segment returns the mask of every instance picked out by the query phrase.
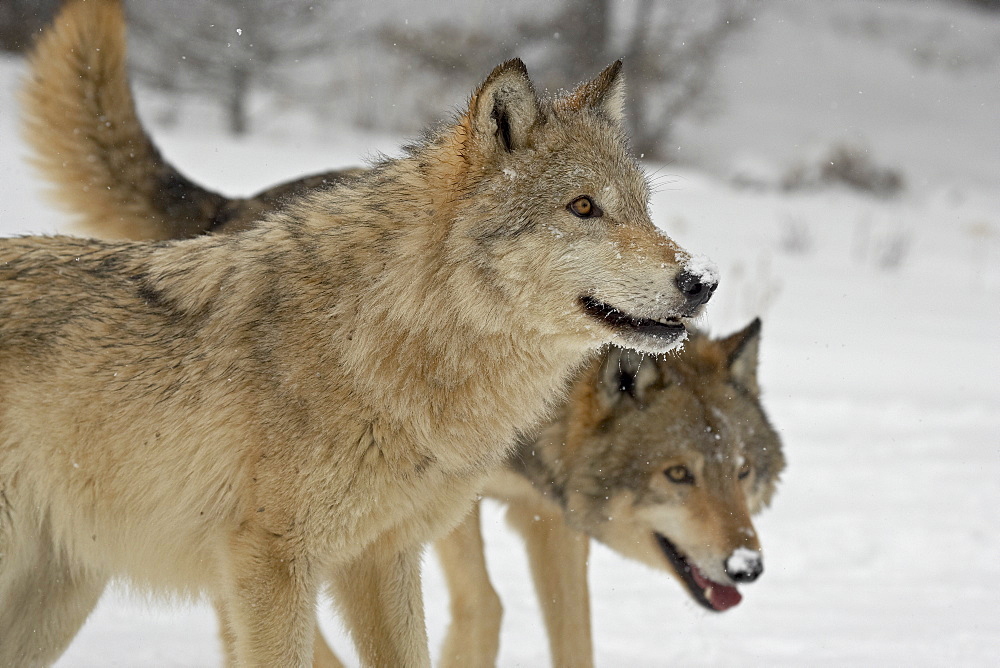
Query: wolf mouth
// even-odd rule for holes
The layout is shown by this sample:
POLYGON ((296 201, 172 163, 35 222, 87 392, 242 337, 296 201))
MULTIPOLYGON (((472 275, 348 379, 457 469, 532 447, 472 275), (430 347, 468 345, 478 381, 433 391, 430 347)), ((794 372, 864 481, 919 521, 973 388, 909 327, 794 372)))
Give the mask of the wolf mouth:
POLYGON ((630 315, 591 296, 583 296, 578 299, 586 314, 617 331, 635 333, 648 337, 672 341, 686 333, 685 324, 677 317, 658 319, 643 318, 630 315))
POLYGON ((742 598, 736 587, 715 582, 709 579, 693 564, 688 561, 676 547, 665 537, 658 533, 653 533, 662 551, 688 589, 693 598, 704 607, 715 612, 722 612, 739 604, 742 598))

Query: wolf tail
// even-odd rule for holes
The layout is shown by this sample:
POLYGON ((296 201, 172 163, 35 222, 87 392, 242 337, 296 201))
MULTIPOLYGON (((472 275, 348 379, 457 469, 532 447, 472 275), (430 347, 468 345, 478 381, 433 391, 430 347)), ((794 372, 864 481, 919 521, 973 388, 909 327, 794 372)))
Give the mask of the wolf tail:
POLYGON ((189 237, 210 232, 233 232, 250 227, 264 216, 312 190, 331 186, 365 171, 357 168, 310 175, 271 187, 248 198, 229 198, 197 185, 164 160, 139 120, 126 72, 125 20, 120 0, 67 0, 50 29, 43 33, 29 59, 29 74, 22 93, 24 134, 34 153, 31 160, 51 183, 54 199, 76 218, 76 226, 85 233, 104 238, 158 240, 189 237))
POLYGON ((158 239, 189 237, 203 232, 231 200, 194 184, 164 160, 139 121, 126 74, 125 22, 120 0, 69 0, 37 43, 29 59, 29 73, 22 92, 24 136, 35 152, 31 159, 53 186, 51 193, 62 207, 77 217, 77 222, 85 231, 107 238, 158 239))

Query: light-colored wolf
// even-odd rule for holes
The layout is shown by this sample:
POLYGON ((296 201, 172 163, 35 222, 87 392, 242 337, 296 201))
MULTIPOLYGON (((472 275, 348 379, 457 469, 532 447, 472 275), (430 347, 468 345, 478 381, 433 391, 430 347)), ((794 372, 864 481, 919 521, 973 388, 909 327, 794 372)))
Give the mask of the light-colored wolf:
MULTIPOLYGON (((748 515, 768 503, 784 464, 781 446, 760 405, 756 369, 760 324, 756 321, 742 331, 717 341, 696 333, 683 351, 660 360, 644 358, 614 346, 588 363, 573 384, 569 396, 537 438, 522 438, 503 472, 490 477, 484 492, 508 503, 511 523, 524 537, 546 619, 554 662, 561 667, 592 664, 586 575, 587 536, 593 536, 625 554, 674 573, 697 602, 712 610, 725 610, 740 602, 735 583, 754 581, 762 569, 759 545, 748 515)), ((82 224, 82 231, 102 237, 165 238, 249 229, 265 214, 291 204, 315 188, 343 181, 359 171, 322 174, 278 186, 248 199, 225 198, 187 180, 159 154, 135 113, 124 65, 123 27, 111 31, 106 24, 100 45, 101 65, 79 73, 72 67, 52 67, 70 54, 58 51, 62 45, 43 42, 34 61, 36 75, 30 80, 25 101, 36 157, 55 186, 54 192, 82 224), (111 136, 104 124, 109 118, 120 132, 111 136), (71 133, 62 121, 68 118, 78 124, 71 133), (58 78, 68 74, 83 77, 66 81, 58 78)), ((497 654, 501 606, 486 573, 476 511, 437 544, 452 594, 453 621, 443 653, 444 666, 492 665, 497 654)), ((316 663, 338 665, 320 638, 316 663)))
MULTIPOLYGON (((627 149, 622 127, 624 91, 619 62, 567 95, 539 99, 519 59, 500 64, 480 85, 459 117, 387 161, 332 188, 319 188, 251 229, 236 234, 156 243, 103 242, 62 237, 5 239, 0 244, 0 553, 0 665, 43 665, 59 657, 111 578, 124 577, 147 590, 209 595, 220 613, 229 661, 237 664, 308 665, 312 657, 316 592, 329 585, 365 665, 428 665, 418 568, 422 544, 442 535, 465 515, 487 476, 499 469, 519 434, 531 429, 562 393, 567 377, 608 341, 651 353, 668 352, 685 338, 685 319, 696 315, 715 287, 716 278, 655 228, 648 216, 648 183, 627 149)), ((106 61, 91 41, 123 25, 116 2, 70 0, 43 41, 74 57, 50 62, 37 53, 32 76, 89 85, 85 73, 106 61), (46 71, 48 65, 75 69, 69 76, 46 71)), ((90 139, 114 141, 125 130, 106 118, 106 133, 90 139)))

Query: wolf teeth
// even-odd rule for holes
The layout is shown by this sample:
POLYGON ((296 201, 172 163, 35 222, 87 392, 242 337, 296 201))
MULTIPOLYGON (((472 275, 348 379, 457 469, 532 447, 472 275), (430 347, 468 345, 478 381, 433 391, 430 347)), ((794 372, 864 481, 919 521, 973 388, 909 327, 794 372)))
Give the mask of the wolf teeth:
POLYGON ((710 586, 709 587, 705 589, 704 593, 705 597, 708 601, 711 601, 714 592, 714 588, 710 586))

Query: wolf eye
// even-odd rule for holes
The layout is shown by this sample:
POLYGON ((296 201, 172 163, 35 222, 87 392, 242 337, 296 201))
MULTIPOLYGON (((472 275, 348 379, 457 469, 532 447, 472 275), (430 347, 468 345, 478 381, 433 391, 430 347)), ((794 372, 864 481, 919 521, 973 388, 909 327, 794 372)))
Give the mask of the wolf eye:
POLYGON ((749 463, 744 463, 740 468, 738 472, 738 479, 743 480, 747 478, 750 474, 751 468, 749 463))
POLYGON ((578 217, 583 218, 588 218, 599 217, 603 215, 603 211, 587 196, 581 196, 572 201, 567 207, 569 211, 578 217))
POLYGON ((682 465, 677 465, 669 468, 664 472, 668 479, 675 483, 684 484, 694 484, 694 478, 688 469, 688 468, 682 465))

